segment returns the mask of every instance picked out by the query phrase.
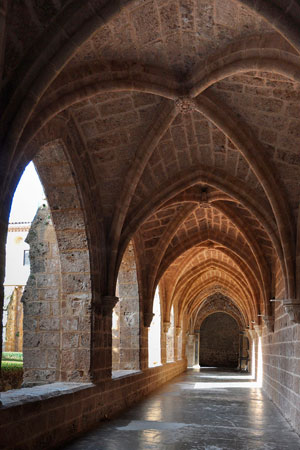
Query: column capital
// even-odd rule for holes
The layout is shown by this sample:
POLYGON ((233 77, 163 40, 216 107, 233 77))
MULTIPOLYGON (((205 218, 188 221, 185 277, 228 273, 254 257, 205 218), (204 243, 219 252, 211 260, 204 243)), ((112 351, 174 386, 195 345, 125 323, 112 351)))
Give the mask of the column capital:
POLYGON ((180 326, 177 326, 175 331, 176 335, 177 338, 180 334, 182 330, 180 326))
POLYGON ((101 299, 101 305, 102 313, 103 315, 107 315, 112 314, 112 311, 115 306, 119 300, 119 298, 115 296, 103 296, 101 299))
POLYGON ((257 336, 260 337, 262 336, 262 330, 261 325, 255 325, 253 326, 255 333, 256 331, 257 336))
POLYGON ((144 312, 144 316, 143 314, 144 320, 144 327, 149 328, 151 325, 152 320, 155 314, 151 312, 144 312))
POLYGON ((266 325, 269 332, 274 332, 274 317, 269 315, 265 315, 262 317, 265 324, 266 325))
POLYGON ((250 339, 255 339, 256 337, 256 333, 254 329, 247 329, 246 331, 248 335, 252 338, 250 339))
POLYGON ((164 333, 168 333, 170 326, 171 325, 169 321, 164 321, 163 324, 163 331, 164 333))

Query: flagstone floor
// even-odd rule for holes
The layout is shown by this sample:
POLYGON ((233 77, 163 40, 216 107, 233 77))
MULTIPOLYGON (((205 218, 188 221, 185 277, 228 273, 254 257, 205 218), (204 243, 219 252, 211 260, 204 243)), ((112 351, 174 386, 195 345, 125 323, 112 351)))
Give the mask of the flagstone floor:
POLYGON ((167 450, 252 450, 256 449, 273 450, 300 450, 300 438, 290 427, 279 411, 256 384, 249 375, 233 372, 208 369, 188 371, 148 397, 113 420, 101 423, 97 428, 62 448, 69 450, 148 450, 152 449, 167 450))

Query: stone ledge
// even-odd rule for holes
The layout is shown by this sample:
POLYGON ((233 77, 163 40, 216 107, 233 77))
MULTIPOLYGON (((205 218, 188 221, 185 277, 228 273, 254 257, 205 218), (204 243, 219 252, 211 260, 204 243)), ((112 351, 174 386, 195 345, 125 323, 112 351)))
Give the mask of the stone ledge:
POLYGON ((136 374, 139 374, 143 372, 140 370, 116 370, 112 371, 112 380, 122 378, 136 374))
POLYGON ((0 393, 0 409, 16 406, 22 405, 26 403, 43 400, 67 394, 69 394, 85 389, 91 388, 95 386, 93 383, 82 383, 60 382, 50 384, 12 390, 0 393))

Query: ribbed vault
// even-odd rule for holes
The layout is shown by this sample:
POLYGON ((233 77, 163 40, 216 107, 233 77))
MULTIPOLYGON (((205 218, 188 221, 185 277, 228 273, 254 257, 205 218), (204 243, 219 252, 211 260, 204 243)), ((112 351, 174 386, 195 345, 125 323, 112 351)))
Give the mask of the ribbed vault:
POLYGON ((24 167, 37 154, 39 142, 48 143, 60 139, 71 162, 80 197, 88 206, 87 225, 92 263, 94 302, 100 302, 103 295, 115 295, 116 282, 123 255, 130 240, 134 241, 140 295, 145 317, 150 317, 155 289, 160 283, 163 301, 163 320, 168 322, 172 304, 177 312, 177 324, 190 319, 212 293, 219 292, 231 299, 239 310, 246 325, 259 322, 260 315, 271 315, 270 299, 274 293, 272 274, 277 263, 283 277, 286 299, 290 304, 299 301, 299 271, 295 271, 300 246, 296 242, 300 187, 299 131, 300 108, 299 8, 295 2, 238 0, 108 1, 93 0, 84 2, 49 2, 45 15, 46 2, 10 2, 6 16, 6 50, 3 56, 3 87, 1 95, 1 210, 4 230, 12 194, 24 167), (289 11, 288 27, 283 12, 289 11))

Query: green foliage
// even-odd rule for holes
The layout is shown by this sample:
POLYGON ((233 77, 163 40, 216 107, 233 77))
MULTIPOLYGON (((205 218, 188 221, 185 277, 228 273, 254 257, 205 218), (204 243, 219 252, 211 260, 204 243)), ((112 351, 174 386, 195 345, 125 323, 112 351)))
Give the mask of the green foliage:
POLYGON ((1 366, 1 370, 9 370, 22 369, 23 367, 23 361, 3 361, 2 359, 1 366))
POLYGON ((23 353, 21 352, 3 352, 2 355, 2 361, 23 361, 23 353))

